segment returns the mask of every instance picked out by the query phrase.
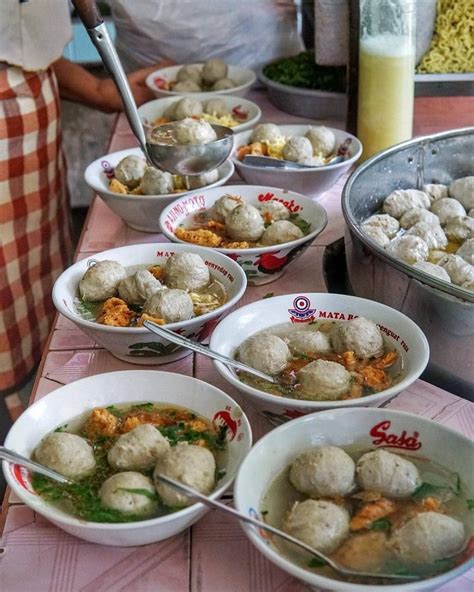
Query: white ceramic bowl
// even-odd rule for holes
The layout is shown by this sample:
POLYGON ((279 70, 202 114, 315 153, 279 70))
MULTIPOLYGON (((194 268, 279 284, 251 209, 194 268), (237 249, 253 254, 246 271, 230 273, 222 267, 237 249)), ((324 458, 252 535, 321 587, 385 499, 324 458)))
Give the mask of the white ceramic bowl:
POLYGON ((278 296, 254 302, 238 309, 221 322, 214 330, 210 343, 211 349, 230 357, 234 357, 237 349, 243 341, 253 334, 283 323, 303 323, 315 320, 335 319, 346 320, 358 316, 363 316, 383 327, 386 343, 390 349, 396 349, 403 362, 403 379, 390 388, 375 394, 355 399, 330 401, 316 401, 300 400, 272 395, 259 390, 241 382, 234 371, 215 361, 216 368, 225 379, 239 390, 273 423, 277 424, 301 415, 330 408, 368 406, 377 406, 391 398, 409 386, 421 375, 427 364, 429 356, 429 347, 426 337, 418 326, 405 315, 394 309, 374 301, 338 294, 317 293, 297 294, 278 296))
MULTIPOLYGON (((347 172, 359 158, 362 152, 362 145, 358 139, 347 132, 334 128, 328 128, 334 132, 338 147, 347 139, 351 139, 349 150, 350 157, 341 163, 329 165, 314 169, 282 170, 266 168, 245 164, 236 158, 236 154, 239 148, 250 143, 250 139, 253 130, 248 130, 235 134, 234 150, 232 159, 238 173, 249 184, 263 185, 267 184, 291 189, 311 197, 319 197, 337 182, 340 176, 347 172)), ((297 125, 278 125, 284 137, 297 136, 304 136, 311 125, 295 124, 297 125)))
MULTIPOLYGON (((26 410, 12 427, 5 441, 6 446, 27 457, 31 456, 36 446, 46 434, 95 407, 105 407, 116 403, 145 402, 164 403, 186 407, 211 420, 216 425, 228 425, 228 458, 226 462, 226 473, 210 497, 218 498, 233 481, 238 467, 251 447, 252 436, 250 426, 240 407, 227 395, 216 387, 191 377, 167 372, 136 370, 100 374, 73 382, 58 389, 42 398, 26 410)), ((147 544, 170 537, 184 530, 201 518, 209 510, 201 504, 196 504, 172 514, 153 519, 130 523, 111 524, 88 522, 76 518, 47 503, 32 490, 29 473, 26 469, 3 462, 3 469, 8 484, 25 504, 70 534, 94 543, 118 546, 131 546, 147 544)))
POLYGON ((176 228, 183 224, 189 215, 212 207, 216 200, 227 193, 239 196, 247 203, 257 206, 271 200, 276 200, 285 204, 292 213, 298 213, 311 224, 311 232, 302 238, 282 244, 248 249, 238 249, 212 248, 212 250, 225 254, 235 260, 245 272, 250 286, 261 285, 274 281, 281 276, 288 265, 299 257, 319 234, 323 231, 327 223, 327 216, 325 211, 319 204, 300 194, 295 192, 268 186, 235 185, 222 188, 201 190, 193 195, 178 198, 170 205, 163 209, 160 219, 160 229, 170 241, 189 245, 176 237, 175 232, 176 228))
POLYGON ((239 265, 220 253, 192 245, 176 245, 168 243, 130 245, 101 252, 75 263, 63 272, 55 282, 52 295, 54 303, 58 311, 84 331, 88 336, 119 359, 132 363, 151 365, 169 363, 190 354, 189 350, 177 346, 142 327, 120 327, 108 326, 84 319, 77 311, 76 306, 79 282, 90 265, 100 260, 114 260, 126 267, 137 265, 163 265, 169 256, 177 252, 192 252, 200 255, 211 270, 211 274, 225 286, 228 296, 227 302, 222 306, 210 312, 186 321, 171 323, 165 327, 200 342, 206 339, 216 324, 242 297, 246 288, 246 277, 239 265))
MULTIPOLYGON (((226 105, 227 110, 231 113, 235 110, 247 117, 243 120, 238 120, 241 122, 230 129, 236 133, 252 127, 256 125, 260 119, 261 115, 261 110, 257 104, 251 101, 238 97, 227 95, 220 95, 210 92, 193 93, 189 96, 203 103, 213 99, 222 99, 226 105)), ((167 109, 170 105, 179 101, 183 96, 170 97, 153 100, 142 105, 138 108, 139 113, 146 131, 148 132, 154 127, 152 122, 158 118, 164 117, 167 109)))
MULTIPOLYGON (((341 409, 312 414, 288 423, 270 432, 257 443, 246 457, 239 470, 234 489, 235 504, 237 509, 247 515, 259 517, 262 498, 273 478, 289 466, 299 453, 313 446, 330 445, 340 446, 359 445, 363 448, 372 449, 388 444, 385 438, 390 434, 397 444, 389 449, 396 453, 418 454, 460 474, 463 486, 471 498, 474 494, 474 472, 467 469, 471 466, 474 451, 472 442, 464 436, 435 422, 407 413, 385 409, 341 409)), ((245 532, 251 541, 263 555, 284 571, 318 589, 330 590, 338 592, 415 592, 436 588, 466 572, 474 563, 473 558, 450 571, 434 578, 404 584, 400 581, 392 585, 366 585, 342 582, 319 575, 314 570, 310 571, 302 568, 279 553, 273 546, 268 538, 263 538, 251 526, 243 525, 245 532)))
MULTIPOLYGON (((153 71, 146 79, 146 84, 151 91, 158 97, 166 97, 177 96, 185 94, 192 95, 197 93, 191 93, 175 92, 170 90, 166 90, 162 87, 163 83, 168 83, 176 81, 177 74, 183 65, 175 65, 153 71)), ((218 91, 208 91, 211 93, 221 95, 231 95, 241 97, 245 96, 257 79, 256 75, 252 70, 230 65, 228 67, 228 77, 233 80, 236 84, 234 88, 218 91)), ((189 65, 202 66, 202 62, 189 65)))
MULTIPOLYGON (((174 201, 178 195, 187 195, 190 191, 160 195, 126 195, 115 193, 109 190, 109 182, 113 174, 114 167, 125 157, 131 155, 144 157, 140 148, 132 148, 105 155, 91 163, 86 169, 84 176, 89 187, 103 199, 110 209, 120 217, 127 224, 134 229, 144 232, 159 233, 159 216, 164 207, 174 201)), ((228 160, 218 167, 219 179, 205 187, 214 187, 222 185, 227 182, 234 172, 232 161, 228 160)))

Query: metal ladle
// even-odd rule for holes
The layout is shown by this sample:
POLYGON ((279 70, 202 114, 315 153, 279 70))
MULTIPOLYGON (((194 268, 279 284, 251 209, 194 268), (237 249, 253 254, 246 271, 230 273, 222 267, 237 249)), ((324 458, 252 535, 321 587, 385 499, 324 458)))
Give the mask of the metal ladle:
POLYGON ((191 176, 206 173, 216 168, 226 160, 233 148, 233 131, 229 128, 217 125, 211 125, 218 136, 216 140, 203 144, 181 144, 150 140, 160 130, 159 136, 166 135, 166 131, 172 134, 175 123, 166 124, 154 127, 147 139, 139 113, 125 73, 109 33, 94 0, 71 0, 77 12, 101 58, 104 65, 116 85, 123 102, 124 110, 131 128, 149 164, 173 174, 191 176))

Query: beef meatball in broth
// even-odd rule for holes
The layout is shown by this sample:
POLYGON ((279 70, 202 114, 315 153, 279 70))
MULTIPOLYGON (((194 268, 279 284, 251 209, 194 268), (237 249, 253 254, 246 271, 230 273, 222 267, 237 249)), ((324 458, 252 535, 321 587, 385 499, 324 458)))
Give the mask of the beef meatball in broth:
POLYGON ((343 508, 329 501, 307 499, 309 500, 295 503, 282 525, 282 530, 317 550, 324 553, 331 553, 349 536, 349 513, 343 508))
POLYGON ((313 498, 323 497, 346 496, 355 489, 355 464, 351 457, 342 449, 334 446, 321 446, 299 454, 291 466, 289 476, 290 481, 296 490, 313 498))
POLYGON ((474 265, 474 238, 470 238, 456 251, 456 255, 462 257, 465 261, 471 265, 474 265))
POLYGON ((423 185, 422 189, 429 197, 433 201, 443 198, 448 197, 448 186, 441 184, 432 183, 423 185))
POLYGON ((186 485, 205 495, 209 495, 214 489, 216 464, 213 454, 206 448, 185 443, 179 443, 158 459, 153 476, 157 493, 166 505, 182 507, 192 505, 193 501, 173 488, 164 484, 158 477, 160 473, 186 485))
POLYGON ((264 203, 258 207, 265 221, 270 222, 275 222, 281 220, 288 220, 290 216, 290 213, 287 207, 282 203, 276 200, 272 200, 264 203))
POLYGON ((214 98, 207 101, 205 105, 204 112, 207 114, 212 115, 216 117, 221 117, 225 116, 229 114, 229 110, 227 109, 226 104, 223 99, 214 98))
POLYGON ((311 142, 307 138, 294 136, 288 139, 283 148, 282 153, 283 159, 294 162, 300 162, 312 159, 313 153, 311 142))
POLYGON ((146 168, 140 184, 140 189, 144 195, 165 195, 171 193, 174 189, 174 181, 171 174, 157 169, 156 167, 147 166, 146 168))
POLYGON ((323 360, 316 360, 308 364, 298 371, 297 375, 297 379, 305 399, 312 400, 336 400, 349 391, 351 384, 351 374, 340 364, 336 362, 323 360))
POLYGON ((433 224, 421 221, 414 225, 406 232, 405 236, 417 236, 423 239, 426 243, 429 250, 436 249, 444 249, 447 245, 448 241, 444 232, 440 225, 437 223, 433 224))
POLYGON ((243 202, 233 209, 226 217, 225 222, 228 235, 235 241, 244 241, 257 242, 262 237, 264 230, 264 221, 259 211, 253 206, 243 202))
POLYGON ((123 280, 118 286, 118 291, 119 295, 127 304, 136 305, 143 305, 148 298, 156 292, 163 288, 159 280, 154 277, 152 273, 145 269, 140 269, 123 280))
POLYGON ((366 236, 379 245, 385 247, 390 244, 390 240, 384 232, 380 228, 372 226, 367 226, 363 228, 363 230, 366 236))
POLYGON ((461 551, 465 543, 466 537, 463 523, 449 516, 440 513, 428 511, 417 514, 394 532, 390 540, 390 546, 392 550, 400 559, 409 564, 416 565, 425 565, 452 556, 461 551))
POLYGON ((454 199, 446 197, 447 198, 442 198, 434 202, 431 208, 431 210, 434 214, 438 216, 440 224, 444 225, 448 223, 448 221, 459 216, 465 216, 466 212, 460 202, 454 199))
POLYGON ((304 354, 329 353, 331 350, 331 345, 329 337, 324 333, 320 331, 296 331, 291 333, 285 340, 290 350, 293 355, 304 354))
POLYGON ((155 494, 155 490, 152 480, 139 472, 128 471, 114 474, 103 483, 100 489, 99 494, 102 505, 106 507, 126 514, 149 515, 155 510, 157 503, 151 498, 155 494), (138 493, 138 489, 148 492, 149 496, 143 493, 138 493))
POLYGON ((363 317, 337 323, 331 332, 331 342, 334 348, 337 353, 343 353, 349 351, 354 352, 355 356, 362 359, 381 356, 384 351, 384 345, 382 333, 374 322, 363 317))
POLYGON ((226 78, 228 73, 228 67, 224 61, 218 58, 213 58, 206 61, 203 66, 202 71, 202 76, 203 80, 206 84, 211 85, 218 81, 218 80, 226 78))
POLYGON ((143 312, 157 318, 161 319, 166 323, 173 323, 188 320, 194 317, 194 310, 193 303, 189 295, 186 291, 178 289, 164 289, 152 295, 145 303, 143 308, 143 312))
POLYGON ((232 79, 228 78, 224 78, 217 81, 213 84, 212 89, 214 91, 218 91, 229 90, 234 88, 237 86, 236 84, 232 79))
POLYGON ((215 131, 209 123, 205 121, 198 121, 190 118, 186 118, 178 122, 175 126, 175 136, 178 143, 184 145, 199 145, 211 142, 217 139, 217 136, 215 131))
POLYGON ((165 270, 166 283, 169 288, 177 288, 183 290, 192 291, 199 290, 209 285, 211 280, 209 270, 201 256, 197 254, 188 252, 178 252, 167 259, 165 270))
POLYGON ((219 222, 224 223, 228 214, 235 208, 239 205, 243 203, 242 199, 240 197, 227 194, 216 200, 210 211, 211 217, 215 220, 219 222))
POLYGON ((240 345, 238 352, 238 356, 241 362, 270 375, 277 375, 284 369, 290 357, 290 353, 287 345, 283 339, 274 335, 263 333, 251 336, 240 345))
POLYGON ((448 282, 451 282, 449 275, 442 267, 436 264, 428 262, 423 261, 419 262, 416 262, 413 267, 428 274, 448 282))
POLYGON ((198 118, 202 115, 203 111, 202 103, 198 100, 192 97, 184 97, 178 101, 175 107, 174 115, 176 120, 184 119, 189 117, 194 118, 194 117, 198 118))
POLYGON ((398 219, 402 217, 404 213, 413 208, 422 208, 429 209, 431 204, 430 200, 426 193, 413 189, 409 189, 405 190, 394 190, 384 201, 382 210, 387 214, 398 219))
POLYGON ((188 93, 195 92, 199 92, 202 90, 200 84, 190 79, 178 82, 173 86, 173 92, 188 93))
POLYGON ((79 292, 82 298, 93 302, 105 300, 116 295, 120 282, 126 278, 127 273, 124 267, 116 261, 104 260, 96 263, 88 268, 79 283, 79 292))
POLYGON ((324 126, 313 126, 315 127, 310 127, 305 136, 311 143, 314 154, 317 154, 326 157, 330 156, 336 149, 336 138, 333 131, 324 126))
POLYGON ((474 209, 474 176, 467 176, 453 181, 449 187, 449 195, 453 198, 458 200, 466 210, 474 209))
POLYGON ((428 245, 424 239, 418 236, 405 234, 399 238, 394 240, 386 247, 386 251, 395 257, 407 263, 412 264, 418 261, 424 261, 428 258, 429 250, 428 245))
POLYGON ((439 226, 440 221, 437 215, 430 211, 422 208, 412 208, 406 212, 400 219, 400 226, 403 228, 408 229, 414 226, 419 222, 425 222, 431 224, 438 224, 439 226))
POLYGON ((39 463, 71 479, 80 479, 88 475, 95 470, 96 464, 92 448, 88 442, 83 438, 75 434, 64 432, 54 432, 45 437, 37 447, 34 456, 39 463))
POLYGON ((304 235, 300 228, 288 220, 278 220, 265 229, 261 238, 261 243, 264 245, 270 245, 281 244, 302 238, 304 235))
POLYGON ((114 168, 114 175, 116 179, 130 190, 135 189, 139 185, 145 171, 146 165, 146 161, 142 158, 134 155, 130 155, 122 159, 114 168))
POLYGON ((185 65, 180 68, 177 75, 177 82, 183 82, 189 80, 193 81, 195 83, 200 86, 202 83, 202 76, 201 67, 197 65, 185 65))
POLYGON ((128 471, 149 469, 153 467, 157 459, 164 454, 170 447, 169 443, 153 424, 143 424, 138 426, 129 432, 121 435, 115 442, 109 451, 107 456, 109 464, 115 469, 128 471))
POLYGON ((470 217, 466 216, 460 216, 449 220, 445 227, 445 232, 447 237, 452 241, 460 243, 470 238, 474 238, 474 219, 470 217))
POLYGON ((264 123, 256 126, 251 135, 250 140, 251 143, 266 141, 272 142, 277 140, 282 137, 282 133, 277 125, 270 123, 264 123))
POLYGON ((421 483, 420 475, 416 466, 411 462, 397 455, 380 449, 365 454, 358 460, 356 471, 357 481, 361 488, 365 490, 374 491, 393 498, 402 499, 411 496, 421 483))
POLYGON ((378 228, 389 238, 393 238, 397 233, 399 231, 400 225, 397 219, 387 214, 377 214, 368 218, 362 225, 362 228, 366 233, 369 228, 378 228))

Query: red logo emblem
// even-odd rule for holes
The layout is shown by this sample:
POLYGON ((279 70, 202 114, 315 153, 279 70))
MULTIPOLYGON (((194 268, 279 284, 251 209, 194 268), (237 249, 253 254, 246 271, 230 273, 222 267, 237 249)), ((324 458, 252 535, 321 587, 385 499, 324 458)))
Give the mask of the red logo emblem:
POLYGON ((231 417, 230 413, 226 410, 221 410, 214 415, 212 422, 215 427, 218 428, 226 426, 228 430, 229 440, 232 441, 236 434, 238 427, 238 422, 231 417))
POLYGON ((290 317, 290 321, 293 323, 306 323, 314 321, 315 317, 316 309, 312 309, 310 300, 305 296, 302 295, 295 298, 293 302, 293 307, 288 309, 290 317))
POLYGON ((389 448, 397 448, 411 450, 417 450, 422 447, 422 443, 418 441, 419 436, 418 432, 414 431, 412 436, 408 436, 406 429, 399 435, 392 433, 387 433, 391 425, 391 421, 385 420, 375 425, 369 432, 373 439, 373 444, 377 446, 383 446, 389 448))

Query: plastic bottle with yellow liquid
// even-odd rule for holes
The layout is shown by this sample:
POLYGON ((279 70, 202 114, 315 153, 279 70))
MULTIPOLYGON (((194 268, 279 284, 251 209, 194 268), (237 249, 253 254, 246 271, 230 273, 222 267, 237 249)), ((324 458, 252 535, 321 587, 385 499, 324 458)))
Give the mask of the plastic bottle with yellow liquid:
POLYGON ((360 26, 357 134, 364 147, 362 158, 364 160, 378 152, 412 137, 414 94, 415 50, 416 0, 360 0, 360 26))

